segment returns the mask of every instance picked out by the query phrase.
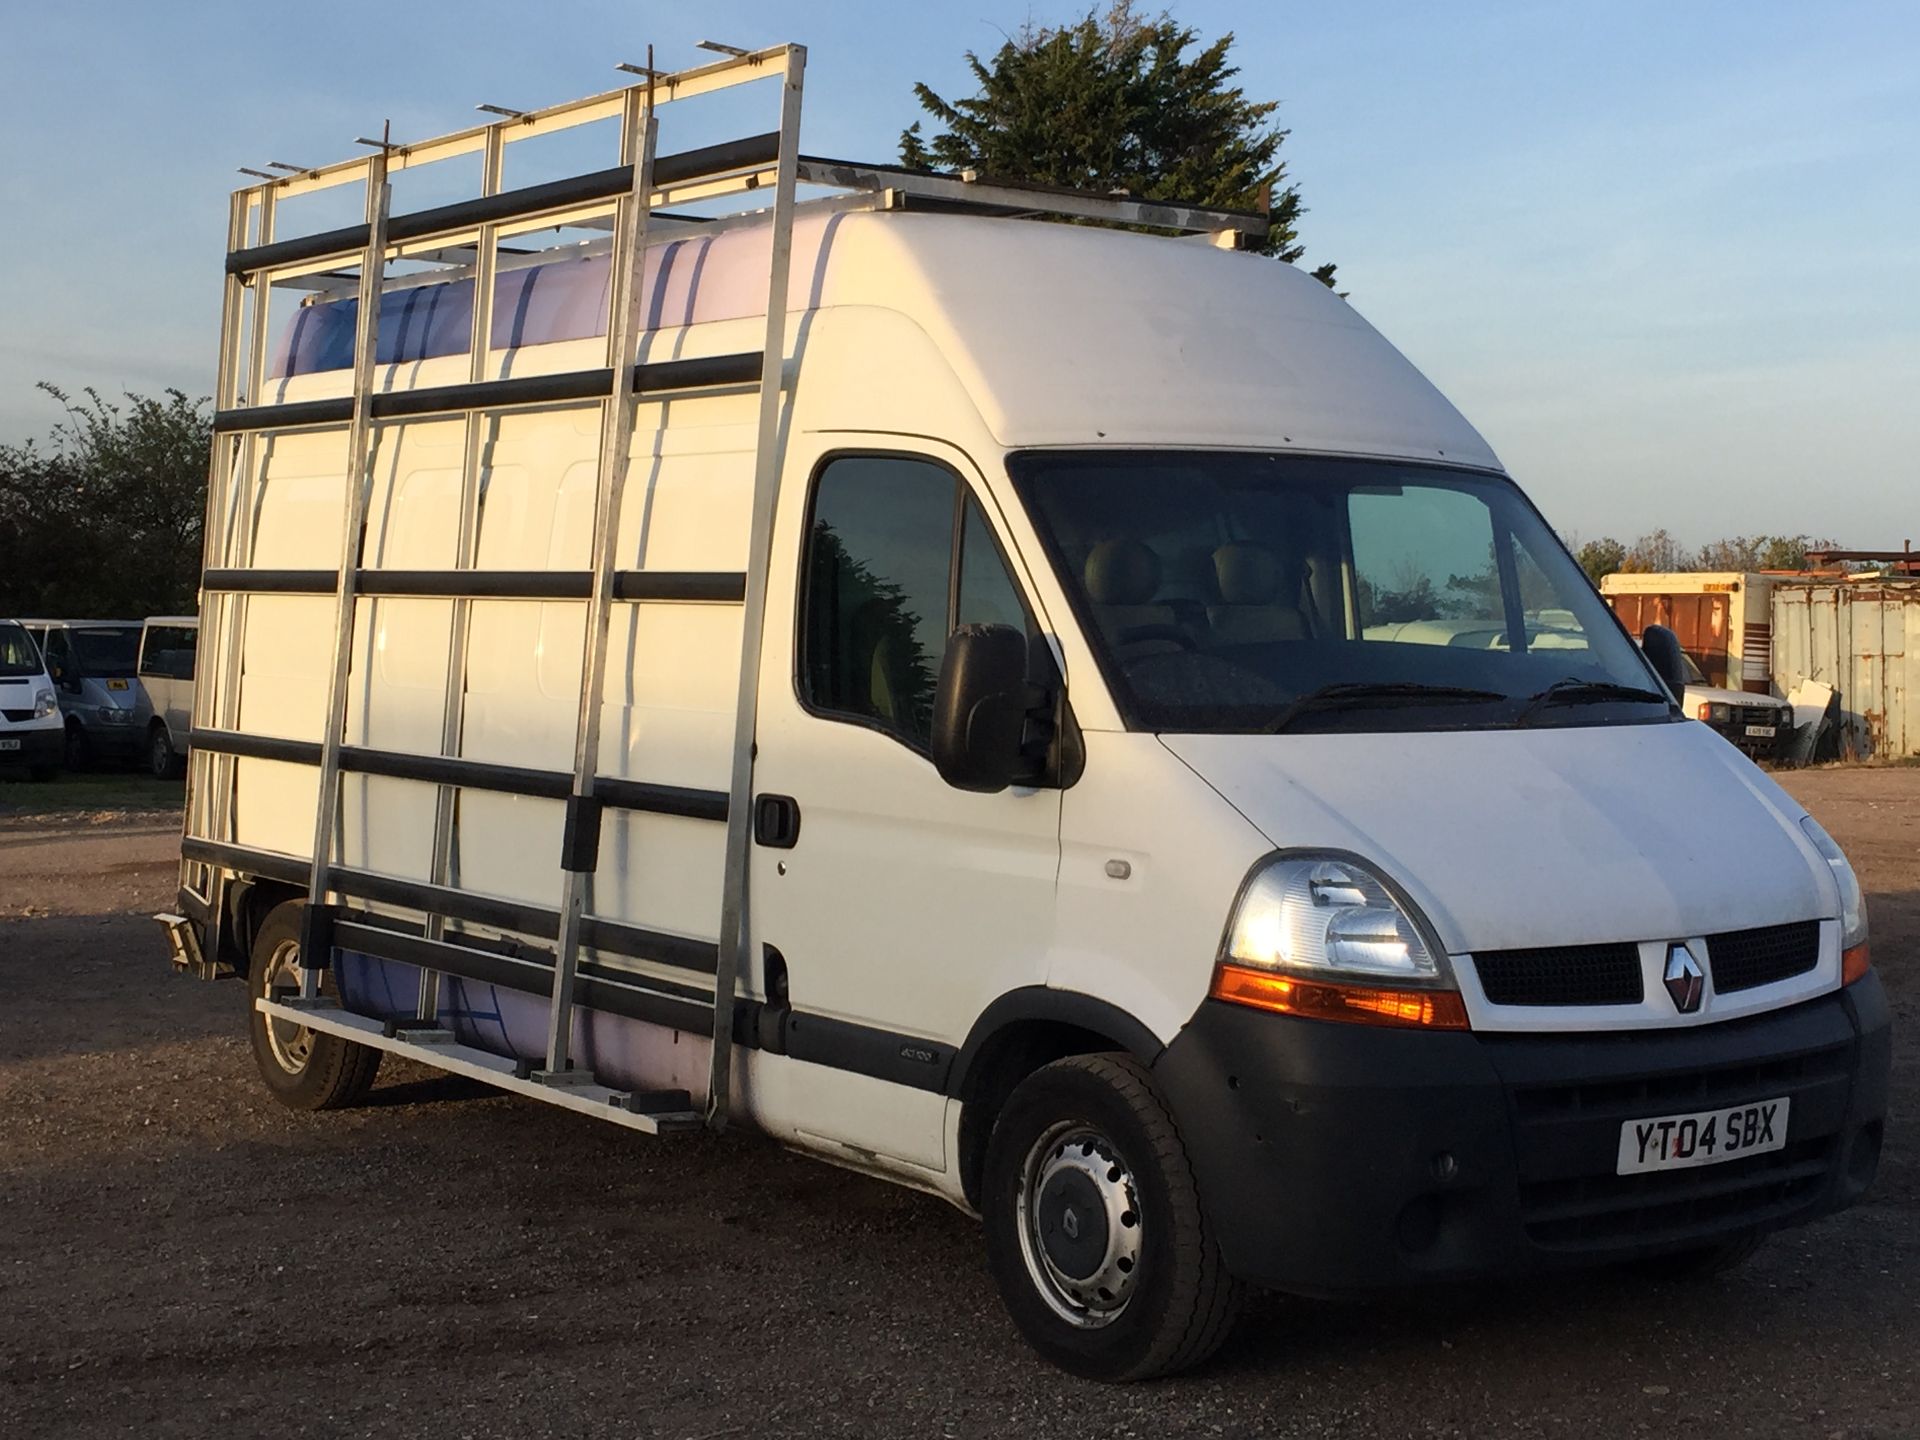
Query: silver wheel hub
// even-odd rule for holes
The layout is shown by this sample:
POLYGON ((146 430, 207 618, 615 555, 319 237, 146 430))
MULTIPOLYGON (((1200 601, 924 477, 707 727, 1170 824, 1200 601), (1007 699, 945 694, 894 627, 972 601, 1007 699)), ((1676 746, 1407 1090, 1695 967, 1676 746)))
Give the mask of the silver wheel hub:
MULTIPOLYGON (((310 1028, 273 1016, 266 1016, 265 1021, 269 1048, 276 1062, 290 1075, 303 1072, 311 1057, 315 1035, 310 1028)), ((299 963, 298 941, 286 940, 276 946, 265 968, 264 997, 273 1000, 286 1000, 299 995, 305 972, 299 963)))
POLYGON ((1019 1204, 1018 1227, 1023 1256, 1035 1287, 1061 1317, 1082 1328, 1098 1328, 1112 1322, 1125 1310, 1137 1281, 1143 1234, 1135 1181, 1118 1150, 1097 1128, 1071 1121, 1049 1128, 1030 1149, 1024 1168, 1019 1204))

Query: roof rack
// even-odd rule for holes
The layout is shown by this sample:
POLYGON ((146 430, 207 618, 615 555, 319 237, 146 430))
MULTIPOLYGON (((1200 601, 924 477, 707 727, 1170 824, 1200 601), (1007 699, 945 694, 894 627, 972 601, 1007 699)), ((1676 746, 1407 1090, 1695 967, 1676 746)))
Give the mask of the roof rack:
MULTIPOLYGON (((799 155, 795 183, 833 193, 796 201, 796 214, 829 210, 911 210, 1021 218, 1067 219, 1204 237, 1225 248, 1254 248, 1266 241, 1270 224, 1266 213, 1031 184, 982 176, 973 171, 950 173, 799 155)), ((447 260, 472 247, 483 225, 500 237, 555 226, 608 229, 607 203, 631 189, 633 166, 621 164, 568 179, 489 193, 469 200, 391 215, 385 224, 388 253, 410 259, 447 260)), ((270 213, 278 202, 342 185, 364 183, 376 158, 393 173, 617 116, 640 86, 629 86, 538 111, 483 107, 501 119, 421 142, 361 141, 377 153, 300 171, 275 162, 278 173, 242 166, 259 183, 239 188, 234 199, 251 214, 270 213)), ((705 217, 660 208, 774 185, 780 157, 780 136, 770 132, 656 157, 649 201, 655 237, 763 222, 764 210, 705 217)), ((265 272, 274 284, 331 289, 329 271, 364 258, 370 227, 363 223, 296 237, 235 247, 227 256, 227 273, 245 280, 265 272)), ((674 74, 620 68, 650 75, 659 104, 740 83, 741 73, 777 65, 788 46, 737 55, 674 74)))
POLYGON ((971 170, 955 174, 801 156, 798 173, 803 183, 874 194, 883 201, 876 207, 1023 218, 1068 218, 1212 237, 1230 248, 1246 248, 1266 241, 1270 226, 1267 214, 1181 202, 1142 200, 1123 194, 1109 194, 986 178, 971 170))

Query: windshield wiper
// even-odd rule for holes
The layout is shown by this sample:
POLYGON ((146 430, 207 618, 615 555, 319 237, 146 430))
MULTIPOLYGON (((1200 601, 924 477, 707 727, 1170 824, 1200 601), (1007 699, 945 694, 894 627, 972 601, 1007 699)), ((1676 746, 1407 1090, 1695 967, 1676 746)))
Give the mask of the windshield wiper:
POLYGON ((1567 677, 1553 683, 1530 697, 1514 722, 1516 728, 1529 725, 1541 710, 1554 705, 1572 705, 1623 702, 1655 703, 1664 706, 1670 705, 1669 696, 1643 688, 1607 681, 1567 677))
POLYGON ((1501 692, 1459 686, 1410 682, 1341 682, 1324 686, 1300 696, 1285 706, 1266 728, 1268 733, 1278 733, 1286 729, 1300 716, 1313 711, 1379 705, 1478 702, 1506 700, 1508 696, 1501 692))

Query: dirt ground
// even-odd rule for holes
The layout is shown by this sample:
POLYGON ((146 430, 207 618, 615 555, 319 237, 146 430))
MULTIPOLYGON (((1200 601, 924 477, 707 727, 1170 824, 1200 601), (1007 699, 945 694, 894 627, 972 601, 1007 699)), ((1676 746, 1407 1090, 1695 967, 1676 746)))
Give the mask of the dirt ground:
POLYGON ((163 814, 0 816, 0 1436, 685 1436, 867 1435, 1690 1436, 1900 1437, 1920 1429, 1920 768, 1809 771, 1786 780, 1850 851, 1871 894, 1874 953, 1897 1010, 1895 1106, 1880 1182, 1865 1206, 1776 1240, 1733 1276, 1687 1287, 1609 1274, 1539 1285, 1420 1293, 1360 1307, 1262 1298, 1218 1359, 1192 1377, 1116 1390, 1067 1379, 1028 1353, 999 1309, 973 1222, 940 1203, 736 1137, 662 1143, 391 1061, 366 1108, 316 1117, 279 1109, 254 1078, 239 986, 174 979, 149 913, 171 901, 176 822, 163 814))

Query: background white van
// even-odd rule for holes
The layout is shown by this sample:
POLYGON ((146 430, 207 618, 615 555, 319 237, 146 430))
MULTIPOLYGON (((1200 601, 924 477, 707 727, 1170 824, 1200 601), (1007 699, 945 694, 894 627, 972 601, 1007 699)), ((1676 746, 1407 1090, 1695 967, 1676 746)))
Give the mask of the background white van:
POLYGON ((144 759, 151 773, 158 778, 173 778, 183 773, 192 721, 195 664, 199 629, 198 616, 162 616, 147 618, 142 625, 137 666, 139 696, 134 723, 145 741, 144 759))
POLYGON ((51 776, 61 760, 64 747, 64 730, 55 692, 39 647, 28 631, 18 620, 0 620, 0 768, 23 769, 37 780, 51 776))

